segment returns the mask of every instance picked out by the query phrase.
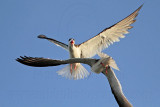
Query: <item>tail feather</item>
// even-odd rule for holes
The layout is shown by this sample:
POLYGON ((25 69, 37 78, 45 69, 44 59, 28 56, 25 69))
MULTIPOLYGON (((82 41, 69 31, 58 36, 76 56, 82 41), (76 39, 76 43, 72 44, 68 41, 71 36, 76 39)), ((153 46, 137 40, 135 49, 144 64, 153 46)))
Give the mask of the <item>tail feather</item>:
POLYGON ((115 61, 115 60, 112 59, 109 61, 109 65, 113 68, 119 71, 119 69, 115 61))
POLYGON ((68 65, 59 71, 57 71, 58 75, 62 75, 60 76, 65 77, 69 79, 74 79, 75 80, 82 79, 88 77, 89 73, 81 64, 78 64, 76 70, 72 69, 72 75, 70 72, 70 65, 68 65))

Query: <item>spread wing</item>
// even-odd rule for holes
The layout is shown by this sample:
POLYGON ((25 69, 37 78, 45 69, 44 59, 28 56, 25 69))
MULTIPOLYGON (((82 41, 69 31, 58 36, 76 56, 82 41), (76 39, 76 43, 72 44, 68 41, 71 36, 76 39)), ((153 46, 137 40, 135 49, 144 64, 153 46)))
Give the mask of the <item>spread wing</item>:
POLYGON ((25 57, 20 56, 20 58, 18 58, 15 60, 25 65, 36 67, 42 67, 55 66, 64 64, 75 63, 82 63, 87 64, 91 66, 98 61, 97 59, 83 58, 74 58, 66 60, 57 60, 46 58, 35 57, 31 57, 23 56, 25 57))
POLYGON ((68 51, 68 45, 65 44, 54 39, 46 37, 45 35, 39 35, 38 38, 45 39, 46 39, 58 46, 62 47, 63 48, 68 51))
POLYGON ((104 49, 108 47, 109 45, 115 43, 113 42, 118 42, 120 38, 124 38, 125 36, 123 35, 129 33, 128 30, 132 28, 131 24, 135 22, 137 20, 135 19, 138 14, 139 11, 143 5, 140 6, 140 7, 127 17, 122 20, 119 22, 110 27, 105 29, 100 33, 96 36, 83 43, 79 45, 79 47, 82 53, 81 54, 82 56, 80 57, 84 58, 88 57, 92 57, 97 54, 97 53, 102 51, 104 49))

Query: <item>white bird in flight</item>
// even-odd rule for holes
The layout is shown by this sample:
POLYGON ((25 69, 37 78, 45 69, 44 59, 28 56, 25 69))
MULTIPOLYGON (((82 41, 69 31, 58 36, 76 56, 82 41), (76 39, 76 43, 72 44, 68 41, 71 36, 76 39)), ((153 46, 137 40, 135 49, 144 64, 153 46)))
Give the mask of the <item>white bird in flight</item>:
MULTIPOLYGON (((114 59, 106 54, 102 53, 98 53, 98 55, 102 58, 98 59, 84 58, 73 58, 65 60, 58 60, 46 58, 38 57, 31 57, 23 56, 25 57, 19 56, 21 57, 16 59, 16 60, 21 63, 25 65, 36 67, 41 67, 56 66, 64 64, 79 63, 81 63, 86 64, 90 66, 92 71, 95 73, 99 74, 100 73, 106 68, 111 67, 117 70, 119 70, 119 69, 116 64, 117 63, 113 60, 114 59)), ((67 78, 74 79, 79 79, 84 78, 86 72, 82 72, 82 73, 78 75, 74 75, 78 72, 73 72, 73 74, 69 73, 71 72, 67 72, 65 71, 69 69, 64 68, 66 69, 60 70, 62 71, 58 73, 61 75, 63 75, 67 78)))
MULTIPOLYGON (((71 38, 70 40, 69 38, 69 43, 68 45, 66 44, 51 38, 49 38, 44 35, 39 35, 38 38, 45 39, 46 39, 52 42, 58 46, 59 46, 69 51, 70 57, 71 58, 89 58, 94 56, 98 53, 102 51, 104 49, 108 47, 109 45, 115 43, 113 42, 118 42, 120 38, 124 38, 125 37, 124 34, 130 33, 127 31, 133 27, 130 25, 136 21, 135 17, 137 16, 140 9, 141 9, 142 5, 140 7, 127 17, 110 27, 105 29, 97 35, 90 39, 78 45, 75 44, 75 40, 71 38)), ((75 75, 81 75, 82 73, 83 72, 85 76, 82 77, 87 77, 89 74, 87 70, 79 63, 72 63, 74 64, 70 64, 70 68, 70 69, 69 70, 71 74, 74 72, 76 72, 75 75)), ((69 67, 68 67, 64 69, 68 72, 66 69, 68 69, 69 67)), ((60 74, 62 71, 59 71, 59 75, 60 74)), ((62 74, 62 76, 66 76, 64 75, 62 74)), ((62 70, 64 70, 63 68, 62 70)))
MULTIPOLYGON (((121 85, 115 74, 111 68, 109 67, 111 67, 115 69, 119 70, 114 60, 109 56, 103 53, 99 53, 98 55, 102 58, 100 59, 82 58, 73 58, 65 60, 58 60, 45 58, 31 57, 23 56, 25 57, 20 56, 22 57, 15 59, 19 62, 26 65, 36 67, 40 67, 55 66, 64 64, 77 63, 81 63, 86 64, 90 66, 92 71, 98 74, 102 72, 107 78, 109 82, 112 92, 113 93, 116 100, 120 107, 121 106, 125 106, 130 107, 131 105, 130 103, 124 95, 122 89, 121 85), (106 68, 108 72, 106 74, 105 70, 106 68), (103 64, 105 66, 102 66, 102 62, 103 64)), ((71 75, 68 77, 72 77, 70 72, 64 72, 66 71, 60 73, 67 73, 66 76, 71 75)), ((78 77, 74 77, 78 79, 83 78, 83 75, 79 75, 78 77)))
MULTIPOLYGON (((45 39, 50 41, 58 46, 59 46, 65 49, 65 50, 69 51, 70 57, 71 58, 89 58, 94 56, 99 53, 106 48, 111 44, 115 43, 113 42, 118 42, 120 38, 124 38, 125 36, 123 35, 129 33, 128 30, 132 28, 131 24, 132 24, 137 20, 135 19, 138 14, 139 11, 143 5, 140 6, 140 7, 131 14, 122 20, 108 28, 105 29, 97 35, 90 39, 78 45, 75 44, 75 40, 71 38, 69 41, 68 45, 66 44, 51 38, 46 37, 45 35, 39 35, 38 38, 45 39)), ((70 78, 77 77, 82 77, 78 79, 83 79, 83 78, 88 76, 89 74, 87 70, 79 63, 75 62, 76 63, 70 63, 70 65, 69 65, 63 69, 59 71, 58 70, 58 74, 63 76, 66 77, 70 78), (72 75, 68 75, 69 72, 72 75), (66 73, 61 73, 64 72, 66 73), (81 75, 83 76, 80 76, 81 75)), ((75 78, 73 79, 77 79, 79 78, 75 78)))

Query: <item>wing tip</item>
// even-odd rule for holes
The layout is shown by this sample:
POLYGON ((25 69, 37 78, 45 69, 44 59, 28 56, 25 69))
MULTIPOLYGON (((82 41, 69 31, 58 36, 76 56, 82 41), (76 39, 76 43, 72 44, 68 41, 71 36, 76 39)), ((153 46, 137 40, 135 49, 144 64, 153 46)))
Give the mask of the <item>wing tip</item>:
POLYGON ((135 17, 137 17, 138 13, 141 9, 143 7, 144 3, 142 5, 141 4, 139 8, 138 6, 138 10, 137 8, 133 13, 136 13, 135 17))
POLYGON ((137 9, 138 10, 139 10, 143 7, 144 3, 137 9))
POLYGON ((19 62, 21 59, 19 58, 14 59, 19 62))
MULTIPOLYGON (((137 10, 135 10, 136 14, 135 18, 138 14, 138 13, 141 9, 143 7, 144 3, 141 5, 140 4, 140 8, 139 6, 137 10)), ((134 13, 134 12, 133 11, 133 13, 134 13)))
POLYGON ((16 61, 22 64, 27 65, 27 64, 29 61, 29 59, 32 57, 28 57, 24 55, 25 56, 20 56, 20 57, 15 59, 16 61), (27 63, 26 62, 27 60, 27 63))
POLYGON ((38 35, 37 37, 42 39, 47 38, 45 35, 41 34, 42 35, 38 35))
POLYGON ((19 56, 21 57, 14 59, 19 62, 25 58, 23 56, 19 56))

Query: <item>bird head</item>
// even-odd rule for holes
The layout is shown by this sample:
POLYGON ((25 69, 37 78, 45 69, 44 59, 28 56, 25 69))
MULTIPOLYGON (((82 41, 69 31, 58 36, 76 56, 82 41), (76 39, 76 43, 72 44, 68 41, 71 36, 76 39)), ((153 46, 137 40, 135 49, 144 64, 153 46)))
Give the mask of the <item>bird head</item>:
POLYGON ((72 38, 69 39, 69 44, 72 45, 76 44, 75 43, 75 40, 72 38))

